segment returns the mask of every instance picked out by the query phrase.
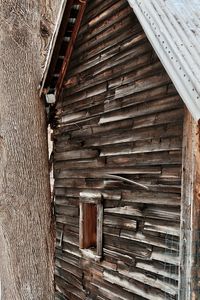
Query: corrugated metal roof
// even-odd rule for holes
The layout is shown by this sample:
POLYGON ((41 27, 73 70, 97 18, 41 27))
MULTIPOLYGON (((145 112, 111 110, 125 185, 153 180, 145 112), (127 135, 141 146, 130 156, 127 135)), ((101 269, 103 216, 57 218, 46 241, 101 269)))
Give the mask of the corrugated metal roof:
POLYGON ((183 100, 195 119, 200 120, 200 0, 128 0, 138 18, 155 50, 183 100))

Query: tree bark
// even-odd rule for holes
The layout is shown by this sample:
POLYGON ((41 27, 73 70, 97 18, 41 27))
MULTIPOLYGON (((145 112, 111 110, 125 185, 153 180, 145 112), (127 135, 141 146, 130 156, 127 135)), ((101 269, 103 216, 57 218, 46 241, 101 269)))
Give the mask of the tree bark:
POLYGON ((49 300, 53 299, 53 258, 54 242, 51 218, 51 206, 48 167, 48 156, 45 113, 44 105, 38 94, 38 90, 41 77, 41 57, 40 40, 41 36, 40 29, 41 24, 40 5, 39 0, 1 0, 1 44, 0 48, 1 66, 0 80, 1 84, 0 95, 0 299, 6 300, 31 299, 49 300))

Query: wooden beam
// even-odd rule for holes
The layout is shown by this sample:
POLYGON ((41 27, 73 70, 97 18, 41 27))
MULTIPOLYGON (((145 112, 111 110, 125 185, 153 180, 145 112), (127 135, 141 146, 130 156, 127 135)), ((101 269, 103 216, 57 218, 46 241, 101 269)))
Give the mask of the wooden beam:
POLYGON ((64 79, 66 75, 67 70, 69 65, 71 56, 73 51, 76 39, 81 23, 82 19, 86 6, 87 1, 78 0, 80 1, 80 7, 76 21, 72 34, 71 38, 70 39, 69 44, 67 48, 61 71, 59 77, 56 87, 56 95, 57 101, 58 101, 61 91, 64 79))
POLYGON ((98 204, 97 207, 97 255, 101 257, 102 256, 103 242, 103 206, 102 204, 98 204))
POLYGON ((84 247, 84 220, 83 209, 83 205, 85 204, 81 203, 80 204, 79 208, 80 207, 79 225, 79 245, 80 249, 83 249, 84 247))
POLYGON ((181 225, 181 234, 180 257, 180 271, 179 294, 179 300, 188 300, 190 299, 195 300, 199 299, 200 287, 200 241, 199 237, 200 227, 200 130, 200 126, 192 117, 188 110, 186 108, 185 113, 183 140, 183 155, 182 178, 182 202, 181 225))

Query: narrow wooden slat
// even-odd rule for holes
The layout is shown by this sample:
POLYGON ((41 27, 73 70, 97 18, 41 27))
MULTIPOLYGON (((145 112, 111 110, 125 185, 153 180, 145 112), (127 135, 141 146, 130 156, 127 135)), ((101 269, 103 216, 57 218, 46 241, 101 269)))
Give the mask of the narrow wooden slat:
POLYGON ((150 192, 144 191, 122 191, 122 195, 123 203, 130 203, 139 203, 160 205, 175 206, 179 206, 180 204, 180 196, 179 194, 175 194, 169 193, 171 194, 160 192, 162 193, 148 191, 150 192))
POLYGON ((151 288, 149 287, 145 289, 143 289, 141 285, 131 281, 130 279, 126 279, 116 273, 105 271, 104 270, 103 276, 104 274, 104 279, 114 284, 116 284, 127 290, 134 292, 134 293, 143 297, 150 300, 163 300, 164 298, 165 297, 166 299, 170 299, 168 297, 166 298, 164 293, 156 289, 151 288))
POLYGON ((148 130, 145 128, 143 128, 135 130, 129 130, 128 132, 124 132, 124 134, 123 135, 117 132, 117 133, 110 134, 109 139, 105 136, 100 136, 92 137, 92 138, 85 141, 85 147, 94 146, 108 145, 115 144, 133 142, 135 141, 147 139, 151 138, 162 137, 163 138, 173 136, 179 136, 182 132, 182 124, 176 124, 176 130, 175 132, 173 123, 168 125, 163 125, 155 127, 156 126, 149 127, 148 130))
MULTIPOLYGON (((166 251, 168 251, 167 249, 177 251, 179 250, 179 241, 174 239, 173 243, 166 243, 166 239, 163 237, 159 237, 151 235, 145 234, 147 233, 136 232, 128 230, 124 230, 123 228, 120 233, 120 237, 125 238, 130 240, 134 240, 138 242, 155 246, 166 249, 166 251)), ((176 278, 177 278, 178 281, 178 275, 176 278)))
POLYGON ((176 223, 164 221, 162 220, 156 220, 148 219, 150 220, 146 220, 144 226, 144 232, 148 232, 148 231, 164 233, 166 234, 178 236, 180 235, 180 228, 179 222, 176 223))
POLYGON ((97 207, 97 255, 100 257, 102 257, 103 249, 103 223, 104 217, 103 206, 102 204, 98 204, 97 207))
POLYGON ((151 275, 149 275, 149 276, 135 268, 130 271, 119 268, 118 270, 119 274, 126 278, 130 278, 136 280, 136 281, 144 283, 154 288, 157 288, 165 293, 166 293, 173 296, 174 297, 176 296, 178 291, 178 286, 177 288, 176 284, 170 283, 164 280, 162 280, 159 278, 151 278, 151 275))
POLYGON ((155 261, 154 261, 152 265, 152 262, 137 261, 136 266, 137 268, 142 269, 145 271, 148 271, 173 280, 178 281, 178 267, 169 265, 167 265, 164 263, 159 262, 155 261))
POLYGON ((60 153, 55 153, 55 160, 59 161, 62 160, 62 161, 65 160, 82 159, 83 158, 94 158, 98 156, 98 151, 88 149, 90 150, 78 150, 68 151, 60 153))
POLYGON ((106 226, 110 226, 110 227, 126 229, 135 230, 137 229, 137 222, 136 220, 132 220, 127 218, 125 218, 114 216, 109 215, 105 214, 104 219, 104 225, 106 226))
POLYGON ((104 114, 104 116, 100 118, 99 124, 104 124, 110 122, 122 120, 128 118, 132 118, 138 115, 149 114, 175 108, 180 107, 180 99, 179 95, 174 97, 166 98, 162 100, 158 101, 157 100, 148 102, 146 102, 143 104, 138 104, 137 106, 133 107, 129 107, 126 109, 122 109, 119 111, 112 112, 107 114, 104 114))
MULTIPOLYGON (((94 170, 76 170, 72 168, 71 170, 58 170, 55 174, 55 178, 107 178, 106 174, 133 174, 137 175, 142 174, 156 175, 154 174, 160 175, 161 173, 161 167, 157 166, 151 166, 150 168, 144 167, 136 167, 116 168, 109 168, 101 169, 103 168, 98 169, 98 173, 94 170)), ((164 174, 168 175, 172 174, 173 177, 176 177, 177 172, 176 168, 175 171, 173 168, 173 172, 170 173, 169 171, 167 172, 168 169, 166 167, 166 171, 164 168, 163 176, 165 175, 164 174)))
MULTIPOLYGON (((79 40, 81 44, 82 43, 87 41, 87 42, 92 38, 93 38, 98 34, 103 31, 107 30, 110 26, 112 26, 117 22, 121 21, 122 20, 124 16, 128 16, 131 12, 132 15, 132 11, 130 7, 126 3, 122 3, 122 1, 121 0, 117 6, 115 2, 114 4, 111 8, 111 9, 107 10, 107 16, 104 9, 104 14, 100 15, 99 15, 91 20, 90 23, 85 26, 81 26, 80 33, 77 40, 77 47, 79 44, 79 40), (88 30, 88 26, 89 24, 90 30, 88 30), (96 25, 98 21, 98 26, 96 26, 96 25)), ((96 12, 97 11, 97 7, 95 7, 96 12)))

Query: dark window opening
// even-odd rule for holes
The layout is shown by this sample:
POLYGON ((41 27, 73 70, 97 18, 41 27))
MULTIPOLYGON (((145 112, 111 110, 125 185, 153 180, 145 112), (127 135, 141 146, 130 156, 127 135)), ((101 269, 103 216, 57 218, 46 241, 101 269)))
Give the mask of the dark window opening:
POLYGON ((102 256, 102 242, 103 214, 103 210, 102 197, 100 193, 82 192, 80 194, 80 208, 79 231, 79 241, 80 249, 83 255, 96 260, 100 260, 102 256))
POLYGON ((89 248, 96 248, 97 244, 97 207, 95 204, 83 203, 83 231, 82 248, 88 249, 89 248))

